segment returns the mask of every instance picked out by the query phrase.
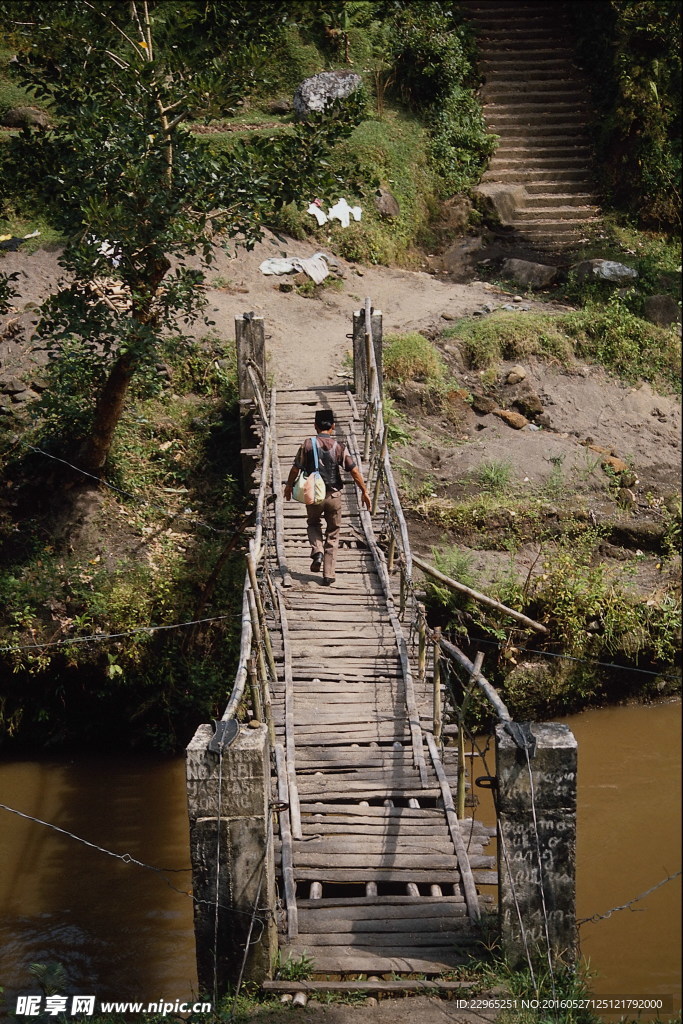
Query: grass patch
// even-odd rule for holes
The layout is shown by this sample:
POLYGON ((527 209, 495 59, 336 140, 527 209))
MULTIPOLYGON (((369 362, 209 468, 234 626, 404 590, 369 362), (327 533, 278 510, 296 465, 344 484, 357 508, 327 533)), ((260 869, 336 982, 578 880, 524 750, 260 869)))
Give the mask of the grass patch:
POLYGON ((42 217, 25 215, 15 211, 6 211, 7 216, 0 218, 0 235, 12 235, 18 237, 23 237, 38 230, 39 234, 23 243, 21 248, 22 252, 31 253, 48 246, 65 244, 66 239, 62 234, 53 228, 51 224, 42 217))
POLYGON ((506 492, 510 484, 512 476, 512 466, 509 462, 496 460, 492 460, 480 464, 476 472, 476 477, 481 486, 487 491, 494 494, 501 494, 506 492))
POLYGON ((9 69, 9 62, 15 54, 13 50, 5 46, 0 46, 0 115, 13 108, 23 106, 41 106, 29 92, 15 82, 9 69))
POLYGON ((598 364, 628 383, 644 379, 664 391, 680 393, 680 334, 676 327, 662 328, 642 319, 629 310, 622 298, 615 291, 605 304, 592 304, 582 309, 563 314, 497 312, 484 319, 462 321, 445 331, 441 337, 459 339, 469 367, 473 369, 488 369, 503 360, 519 360, 535 357, 567 365, 577 358, 598 364))
POLYGON ((383 373, 386 380, 399 384, 409 381, 417 381, 431 384, 435 384, 442 381, 446 373, 446 367, 438 351, 430 341, 416 331, 400 335, 387 335, 384 340, 383 361, 383 373))
POLYGON ((486 369, 503 360, 523 359, 532 356, 555 360, 565 365, 572 359, 574 353, 571 340, 564 329, 561 317, 555 314, 535 313, 525 313, 522 317, 519 313, 496 312, 487 317, 474 320, 463 320, 443 332, 443 338, 455 338, 461 341, 464 355, 471 369, 486 369))
POLYGON ((428 137, 426 130, 414 119, 397 109, 387 109, 382 119, 369 119, 358 125, 351 136, 337 147, 342 159, 356 158, 360 166, 362 180, 368 185, 367 196, 362 200, 363 218, 359 224, 354 222, 346 229, 333 225, 330 237, 334 251, 343 258, 364 263, 414 265, 417 259, 412 247, 419 245, 426 232, 436 201, 435 180, 427 153, 428 137), (384 220, 375 209, 370 190, 374 182, 390 191, 398 201, 401 213, 392 220, 384 220))
POLYGON ((680 334, 675 327, 663 328, 643 320, 630 311, 616 293, 603 305, 592 305, 563 317, 564 328, 573 340, 576 353, 579 357, 600 364, 624 380, 633 383, 640 380, 645 380, 661 388, 677 393, 681 391, 680 369, 681 353, 680 334))

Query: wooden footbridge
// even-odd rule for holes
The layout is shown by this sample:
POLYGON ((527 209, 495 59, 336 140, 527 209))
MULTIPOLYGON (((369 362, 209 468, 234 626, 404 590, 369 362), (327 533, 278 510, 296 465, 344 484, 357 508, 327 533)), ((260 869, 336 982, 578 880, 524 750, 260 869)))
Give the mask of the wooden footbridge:
MULTIPOLYGON (((414 560, 387 450, 387 432, 383 420, 376 325, 368 303, 354 324, 356 394, 343 387, 279 390, 265 387, 263 353, 247 323, 252 343, 242 361, 243 405, 252 411, 255 523, 249 545, 243 600, 241 653, 234 691, 208 749, 219 754, 219 767, 202 767, 206 787, 218 782, 217 808, 208 797, 190 798, 196 805, 194 830, 199 834, 201 822, 218 821, 208 840, 193 842, 196 894, 201 888, 215 903, 215 923, 197 925, 198 939, 213 929, 214 990, 219 943, 220 863, 207 865, 213 841, 219 863, 226 772, 236 716, 267 724, 264 784, 270 809, 263 812, 264 840, 260 872, 249 870, 239 898, 232 877, 225 897, 232 905, 253 906, 252 926, 264 899, 273 908, 268 956, 272 962, 276 925, 279 963, 305 958, 312 975, 337 980, 373 976, 436 977, 484 953, 492 918, 484 914, 497 901, 498 865, 489 845, 497 830, 465 816, 466 760, 462 728, 455 743, 444 743, 442 668, 445 658, 454 659, 468 681, 487 695, 501 724, 511 721, 507 710, 481 672, 481 658, 474 663, 429 627, 412 578, 414 560), (324 586, 320 575, 311 572, 304 506, 283 501, 283 485, 299 443, 313 432, 314 412, 332 407, 339 436, 361 467, 373 500, 372 515, 359 504, 353 481, 344 481, 342 538, 334 586, 324 586), (268 890, 269 857, 274 867, 274 886, 268 890)), ((227 818, 227 851, 245 863, 227 818)), ((232 779, 253 778, 255 770, 251 762, 232 779)), ((542 632, 544 627, 507 608, 507 612, 542 632)), ((261 959, 260 980, 270 973, 267 959, 261 959)), ((251 927, 243 945, 245 964, 252 936, 251 927)), ((265 987, 287 987, 266 978, 265 987)))
MULTIPOLYGON (((327 588, 310 571, 304 508, 291 503, 283 509, 283 553, 292 584, 278 596, 283 641, 281 669, 271 697, 281 783, 280 795, 290 807, 281 817, 278 853, 286 910, 286 931, 281 938, 284 955, 312 957, 317 973, 441 972, 462 962, 478 938, 481 903, 476 883, 495 884, 494 858, 484 852, 490 833, 483 825, 457 821, 448 785, 456 786, 457 764, 451 757, 444 765, 433 737, 432 685, 423 674, 414 679, 410 655, 393 592, 367 513, 361 514, 353 481, 345 483, 343 501, 345 544, 338 554, 336 584, 327 588)), ((363 431, 362 411, 341 387, 277 393, 277 438, 275 456, 285 477, 297 447, 310 430, 316 408, 334 408, 340 439, 348 442, 360 462, 355 433, 363 431)))

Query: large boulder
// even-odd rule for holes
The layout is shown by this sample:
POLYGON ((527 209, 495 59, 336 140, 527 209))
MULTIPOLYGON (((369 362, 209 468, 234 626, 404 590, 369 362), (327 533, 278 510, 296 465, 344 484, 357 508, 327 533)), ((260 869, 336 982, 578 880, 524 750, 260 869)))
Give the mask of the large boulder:
POLYGON ((556 267, 519 259, 506 259, 501 268, 501 275, 525 287, 542 288, 549 286, 556 280, 558 271, 556 267))
POLYGON ((400 216, 400 207, 398 202, 391 192, 382 188, 376 190, 374 201, 375 206, 380 215, 385 218, 392 219, 400 216))
POLYGON ((303 81, 297 88, 293 97, 293 108, 298 119, 305 119, 310 112, 322 111, 329 102, 346 98, 359 88, 362 83, 361 75, 348 71, 330 71, 320 73, 303 81))
POLYGON ((619 262, 597 258, 578 263, 571 268, 578 280, 603 280, 619 286, 625 286, 634 282, 638 277, 638 271, 619 262))
POLYGON ((514 222, 517 211, 525 205, 528 195, 525 186, 518 184, 503 184, 494 182, 481 184, 475 187, 473 191, 477 205, 486 218, 500 224, 502 226, 511 226, 514 222))
POLYGON ((679 304, 673 296, 665 294, 657 294, 646 297, 644 304, 644 316, 646 320, 660 326, 667 326, 681 321, 681 309, 679 304))
POLYGON ((12 128, 22 128, 35 126, 42 129, 47 128, 51 122, 45 111, 29 106, 20 106, 5 111, 0 118, 0 124, 5 127, 12 128))

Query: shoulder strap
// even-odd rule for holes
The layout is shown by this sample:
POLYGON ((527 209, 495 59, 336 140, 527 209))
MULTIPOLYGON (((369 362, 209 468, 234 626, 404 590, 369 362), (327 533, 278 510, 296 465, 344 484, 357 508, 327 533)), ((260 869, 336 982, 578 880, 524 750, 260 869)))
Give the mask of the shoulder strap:
POLYGON ((315 436, 311 436, 310 440, 311 440, 314 462, 314 471, 319 473, 318 448, 316 438, 315 436))

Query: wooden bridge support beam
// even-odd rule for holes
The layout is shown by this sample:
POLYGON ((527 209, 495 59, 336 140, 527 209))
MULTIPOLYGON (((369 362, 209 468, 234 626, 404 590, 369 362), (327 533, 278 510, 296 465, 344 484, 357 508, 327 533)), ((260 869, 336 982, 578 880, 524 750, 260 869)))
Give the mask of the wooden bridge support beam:
POLYGON ((207 749, 214 730, 208 725, 201 725, 186 750, 186 765, 197 965, 200 991, 215 997, 225 993, 229 984, 235 985, 242 969, 245 949, 250 941, 243 979, 260 982, 269 975, 277 950, 277 934, 274 916, 276 898, 270 794, 270 753, 267 728, 242 729, 233 744, 223 752, 222 759, 207 749))
POLYGON ((504 723, 496 727, 499 901, 501 936, 504 953, 514 966, 526 963, 531 958, 547 962, 549 948, 552 958, 572 962, 577 952, 575 868, 576 826, 577 742, 567 725, 534 723, 529 727, 537 745, 533 756, 520 749, 504 723))
POLYGON ((238 384, 240 408, 240 433, 244 489, 248 492, 254 485, 253 477, 257 464, 258 457, 257 448, 259 440, 253 429, 254 424, 255 394, 248 370, 251 366, 261 387, 261 391, 265 393, 266 371, 265 326, 264 319, 249 313, 235 316, 235 330, 238 384))
MULTIPOLYGON (((368 378, 366 367, 365 340, 365 311, 361 309, 353 312, 353 357, 355 394, 363 399, 367 396, 368 378)), ((382 364, 382 340, 383 336, 382 315, 381 310, 373 310, 371 315, 372 333, 380 394, 382 394, 383 385, 382 364)))

